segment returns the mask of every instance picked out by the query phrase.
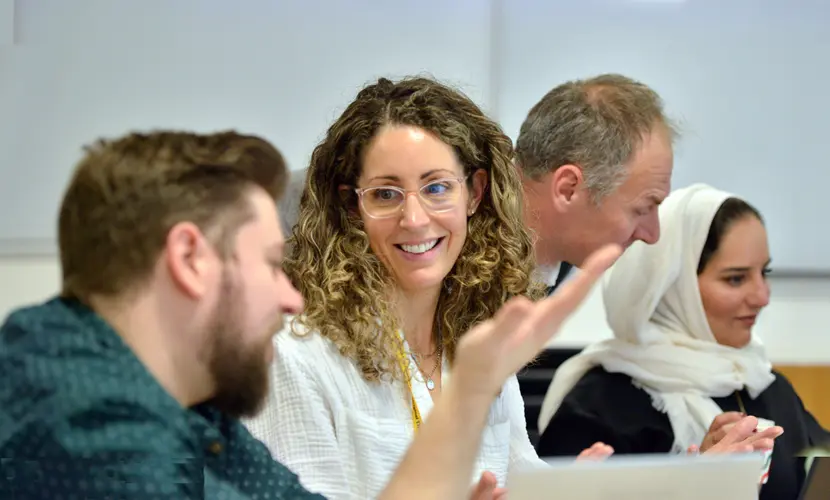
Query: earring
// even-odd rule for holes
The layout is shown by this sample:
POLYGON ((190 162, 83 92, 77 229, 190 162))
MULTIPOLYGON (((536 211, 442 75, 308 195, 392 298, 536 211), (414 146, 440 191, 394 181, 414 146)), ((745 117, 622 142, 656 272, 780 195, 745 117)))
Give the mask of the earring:
POLYGON ((468 211, 468 216, 472 216, 475 212, 475 209, 471 208, 468 211))

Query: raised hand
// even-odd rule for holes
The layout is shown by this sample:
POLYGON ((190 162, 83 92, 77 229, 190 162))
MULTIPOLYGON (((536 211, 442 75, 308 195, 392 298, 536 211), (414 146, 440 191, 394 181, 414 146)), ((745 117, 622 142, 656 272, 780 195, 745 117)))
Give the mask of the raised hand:
POLYGON ((577 276, 563 284, 553 295, 535 303, 524 297, 516 297, 507 302, 492 319, 484 321, 465 334, 460 341, 457 352, 455 377, 470 377, 469 383, 464 383, 466 390, 483 390, 494 395, 507 379, 535 357, 558 331, 563 321, 577 309, 598 279, 619 256, 622 250, 618 245, 609 245, 591 255, 577 276))
POLYGON ((561 324, 581 303, 597 280, 621 254, 620 246, 611 245, 593 254, 576 277, 562 285, 555 294, 536 303, 522 297, 512 299, 496 313, 495 317, 481 323, 462 336, 457 347, 454 371, 411 445, 393 477, 379 498, 383 500, 397 500, 410 498, 443 500, 450 498, 463 498, 472 493, 486 495, 491 492, 495 499, 506 493, 493 487, 488 477, 471 492, 469 484, 490 405, 507 379, 535 357, 558 331, 561 324))

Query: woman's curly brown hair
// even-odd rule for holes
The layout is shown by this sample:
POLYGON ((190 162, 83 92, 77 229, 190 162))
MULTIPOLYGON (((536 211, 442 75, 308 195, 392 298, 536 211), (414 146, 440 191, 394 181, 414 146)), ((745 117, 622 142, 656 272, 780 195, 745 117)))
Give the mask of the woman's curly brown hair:
POLYGON ((401 374, 395 358, 400 345, 399 324, 389 299, 394 280, 371 249, 358 210, 356 196, 344 195, 340 185, 356 186, 366 148, 382 127, 393 125, 415 126, 430 132, 453 148, 467 176, 482 168, 488 173, 488 184, 476 213, 468 221, 468 234, 458 259, 443 283, 434 330, 440 320, 444 351, 452 362, 459 337, 474 325, 489 318, 512 296, 527 295, 534 299, 541 295, 541 286, 530 283, 535 264, 531 239, 524 225, 521 181, 511 162, 513 152, 511 139, 466 96, 430 78, 416 77, 394 82, 383 78, 363 89, 327 132, 326 136, 313 152, 300 205, 299 218, 289 242, 291 253, 284 266, 307 304, 300 322, 333 342, 341 354, 355 361, 367 382, 389 375, 397 379, 401 374))

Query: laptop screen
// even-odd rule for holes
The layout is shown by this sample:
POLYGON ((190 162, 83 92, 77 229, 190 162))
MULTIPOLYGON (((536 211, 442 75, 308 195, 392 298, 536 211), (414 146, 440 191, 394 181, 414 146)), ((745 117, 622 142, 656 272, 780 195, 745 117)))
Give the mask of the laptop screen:
POLYGON ((826 500, 830 495, 830 457, 826 456, 814 457, 804 484, 799 500, 826 500))

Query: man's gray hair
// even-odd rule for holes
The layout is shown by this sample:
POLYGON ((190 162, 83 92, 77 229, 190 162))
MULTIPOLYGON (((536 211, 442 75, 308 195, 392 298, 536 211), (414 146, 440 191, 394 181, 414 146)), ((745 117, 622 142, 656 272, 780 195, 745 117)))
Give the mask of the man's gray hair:
POLYGON ((525 176, 535 180, 563 165, 573 164, 581 168, 586 186, 597 203, 620 186, 626 178, 627 170, 626 166, 646 136, 658 127, 664 127, 673 141, 678 134, 676 127, 665 114, 662 99, 654 90, 642 83, 618 74, 605 74, 587 79, 570 81, 553 88, 531 109, 522 125, 516 144, 516 161, 525 176))

